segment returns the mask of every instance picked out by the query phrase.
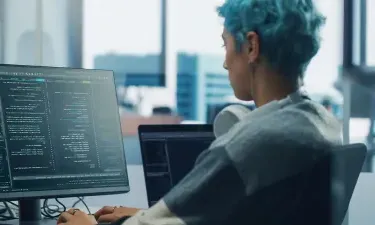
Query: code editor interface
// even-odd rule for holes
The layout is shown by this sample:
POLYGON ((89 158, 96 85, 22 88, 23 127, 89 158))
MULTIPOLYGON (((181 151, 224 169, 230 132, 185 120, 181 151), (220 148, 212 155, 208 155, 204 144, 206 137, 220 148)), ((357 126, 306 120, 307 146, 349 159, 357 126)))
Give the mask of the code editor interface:
POLYGON ((84 73, 68 74, 63 71, 48 70, 39 72, 11 71, 4 71, 0 70, 0 192, 12 192, 31 190, 68 189, 92 187, 123 186, 127 181, 125 163, 116 96, 112 74, 88 74, 84 73))
POLYGON ((147 133, 141 134, 141 141, 144 164, 144 168, 147 192, 150 206, 154 204, 164 196, 167 192, 187 175, 193 167, 197 158, 202 152, 208 148, 215 138, 213 132, 164 132, 160 133, 157 132, 153 133, 147 133))

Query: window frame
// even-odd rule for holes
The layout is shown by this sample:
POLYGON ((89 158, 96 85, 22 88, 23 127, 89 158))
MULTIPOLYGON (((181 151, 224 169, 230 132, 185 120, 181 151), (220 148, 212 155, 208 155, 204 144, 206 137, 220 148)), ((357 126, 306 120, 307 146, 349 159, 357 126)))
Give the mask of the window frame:
MULTIPOLYGON (((343 47, 342 72, 339 81, 344 97, 343 130, 344 144, 350 143, 349 130, 349 121, 351 117, 351 100, 352 92, 351 87, 353 83, 360 84, 363 88, 368 90, 371 92, 375 85, 375 66, 370 66, 366 65, 367 47, 367 11, 366 13, 367 0, 359 0, 359 10, 355 13, 354 1, 350 0, 344 0, 344 5, 343 22, 344 27, 343 38, 343 47), (355 46, 355 33, 359 31, 360 39, 359 46, 355 46), (359 62, 354 63, 355 54, 359 54, 359 62), (359 52, 355 52, 354 47, 358 47, 359 52), (356 19, 359 19, 359 24, 357 23, 356 19), (355 27, 355 25, 359 25, 359 27, 355 27)), ((375 150, 375 137, 372 133, 372 127, 367 137, 367 142, 369 150, 367 159, 363 168, 363 172, 372 172, 372 168, 374 163, 375 150)), ((371 123, 371 127, 374 125, 375 117, 373 112, 370 119, 371 123)), ((370 104, 375 107, 374 100, 370 104)))
POLYGON ((359 0, 360 5, 359 10, 360 19, 359 28, 360 35, 359 56, 359 63, 355 64, 354 59, 356 52, 354 52, 354 35, 357 30, 355 26, 355 12, 354 1, 350 0, 344 0, 344 14, 343 22, 344 27, 343 36, 343 50, 342 69, 341 80, 347 79, 351 82, 355 82, 360 84, 365 87, 372 88, 375 86, 375 66, 370 66, 366 65, 367 47, 367 16, 366 12, 367 0, 359 0))

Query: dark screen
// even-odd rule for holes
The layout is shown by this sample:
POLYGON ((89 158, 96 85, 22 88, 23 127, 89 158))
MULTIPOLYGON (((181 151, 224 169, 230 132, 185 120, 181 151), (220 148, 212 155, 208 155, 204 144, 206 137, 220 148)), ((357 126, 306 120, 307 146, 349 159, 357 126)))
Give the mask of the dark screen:
POLYGON ((196 159, 202 152, 208 148, 214 139, 214 135, 213 132, 167 132, 159 133, 141 133, 141 138, 142 152, 145 177, 149 206, 154 204, 167 193, 170 189, 181 181, 190 171, 194 166, 196 159))
POLYGON ((116 96, 112 72, 106 71, 53 68, 0 66, 0 199, 8 193, 32 191, 112 187, 128 186, 128 182, 121 135, 116 96))

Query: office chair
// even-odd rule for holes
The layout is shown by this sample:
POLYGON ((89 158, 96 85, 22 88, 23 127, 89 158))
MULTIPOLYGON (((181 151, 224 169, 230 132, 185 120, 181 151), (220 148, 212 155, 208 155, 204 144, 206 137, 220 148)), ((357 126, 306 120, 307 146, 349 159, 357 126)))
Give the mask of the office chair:
POLYGON ((331 195, 332 199, 331 201, 332 217, 332 225, 341 225, 344 219, 348 209, 350 201, 356 185, 360 173, 363 167, 364 162, 367 155, 367 147, 363 144, 352 144, 343 146, 332 151, 331 170, 331 195))
POLYGON ((282 224, 295 225, 341 225, 344 219, 356 184, 363 165, 367 150, 365 144, 353 144, 343 146, 327 151, 327 154, 308 169, 298 174, 261 190, 255 193, 245 201, 238 203, 238 210, 243 211, 243 217, 240 218, 229 215, 227 224, 235 224, 236 222, 245 221, 249 224, 257 224, 278 225, 282 224))
POLYGON ((311 203, 304 207, 300 208, 300 212, 299 221, 304 223, 294 223, 297 224, 341 225, 347 212, 351 198, 364 162, 368 150, 364 144, 352 144, 335 148, 329 151, 327 155, 321 160, 310 170, 306 173, 299 175, 300 182, 305 182, 304 189, 305 194, 307 190, 311 195, 306 200, 305 195, 303 201, 311 203))

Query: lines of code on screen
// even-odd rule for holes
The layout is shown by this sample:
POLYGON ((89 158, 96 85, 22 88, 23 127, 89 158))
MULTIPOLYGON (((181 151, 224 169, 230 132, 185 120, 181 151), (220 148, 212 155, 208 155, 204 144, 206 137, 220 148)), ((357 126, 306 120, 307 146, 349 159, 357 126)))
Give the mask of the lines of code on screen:
POLYGON ((0 192, 12 192, 30 190, 48 190, 119 186, 126 185, 127 179, 119 120, 116 96, 112 77, 106 74, 102 75, 78 74, 70 75, 47 72, 34 73, 18 72, 5 72, 0 70, 0 192))
POLYGON ((148 133, 142 134, 141 141, 145 176, 148 201, 150 207, 154 204, 170 191, 170 189, 181 181, 192 169, 198 156, 205 150, 207 149, 215 138, 213 132, 161 132, 159 133, 148 133))

